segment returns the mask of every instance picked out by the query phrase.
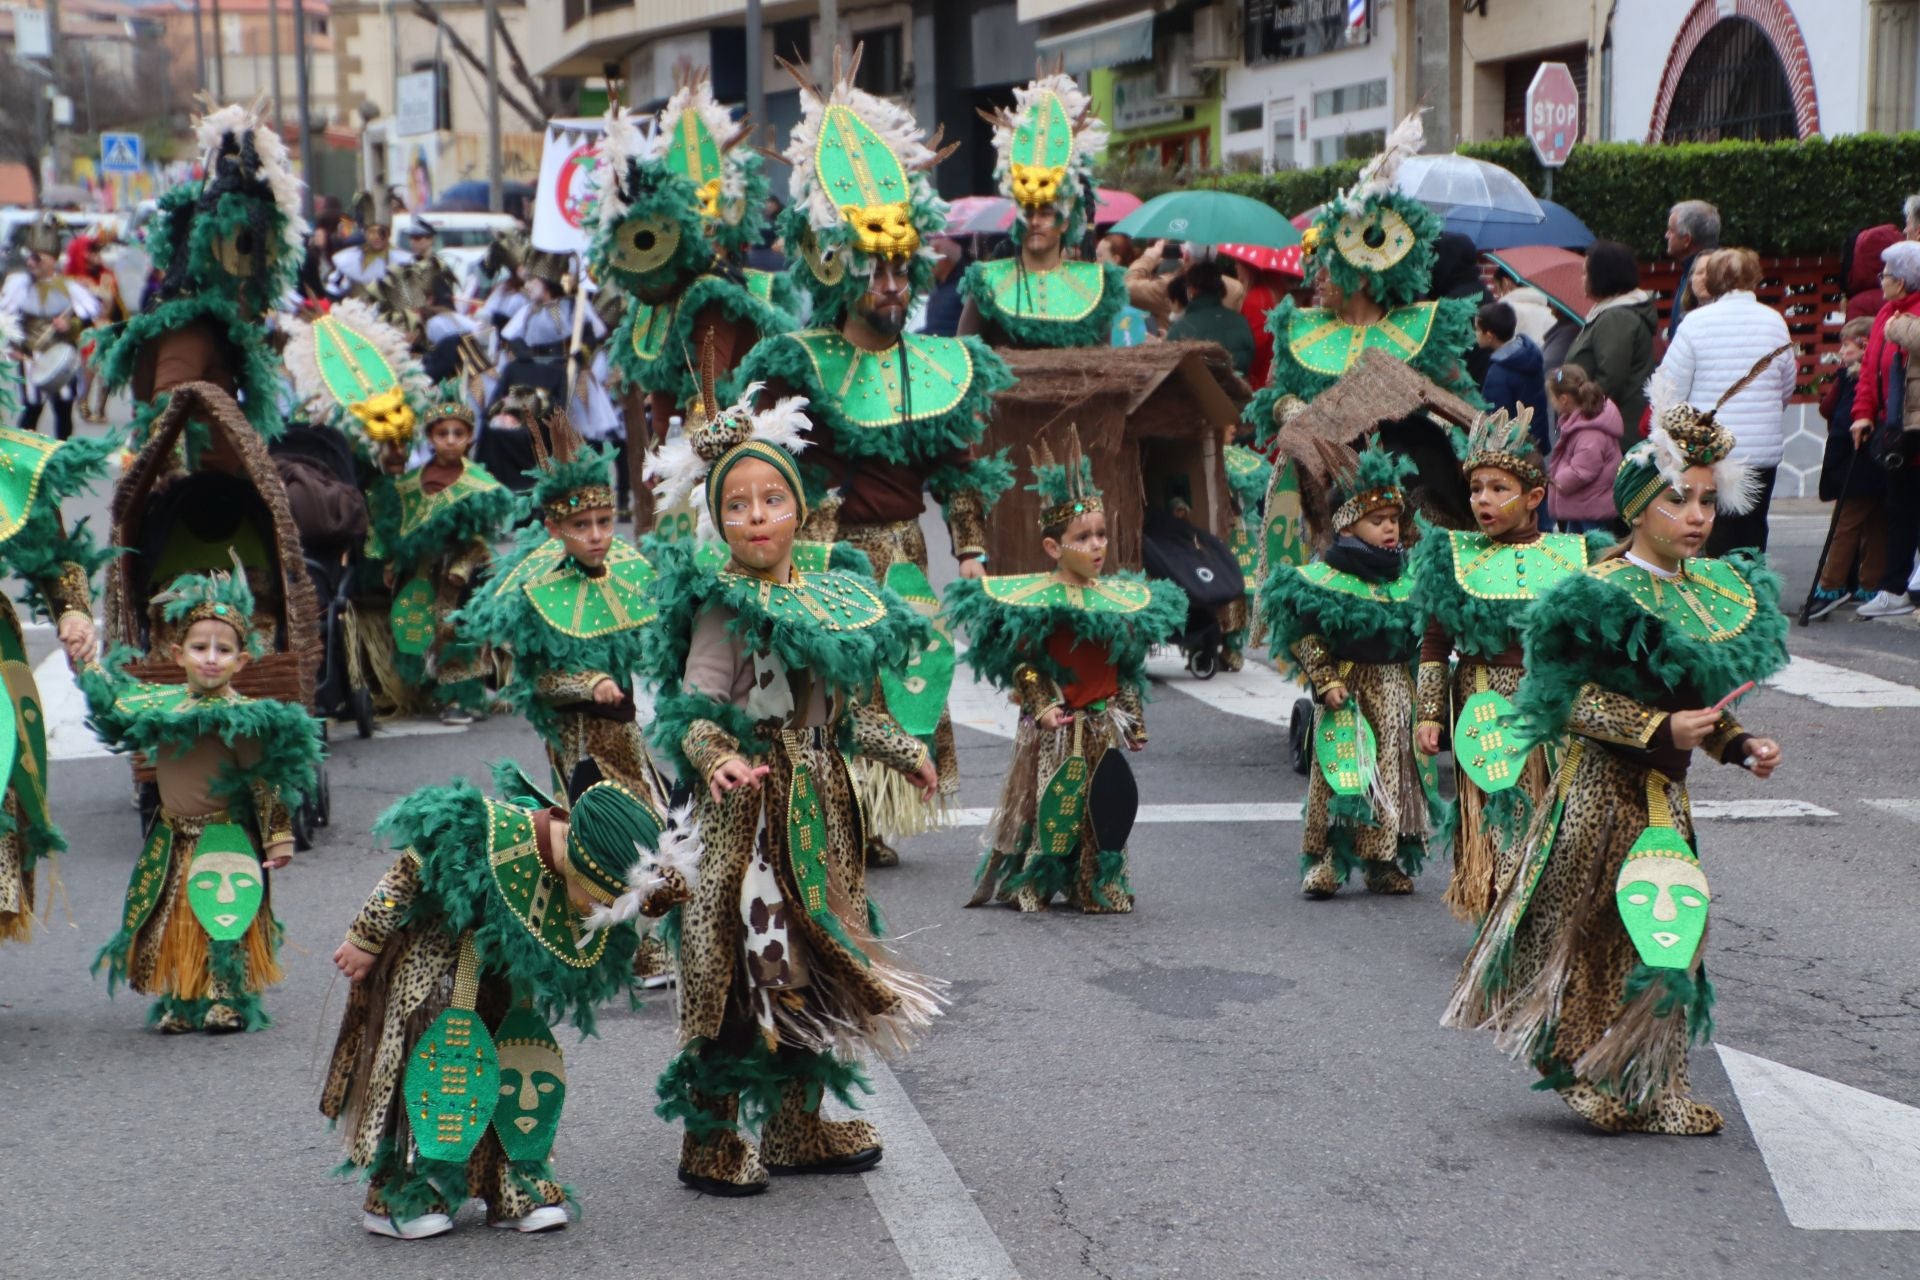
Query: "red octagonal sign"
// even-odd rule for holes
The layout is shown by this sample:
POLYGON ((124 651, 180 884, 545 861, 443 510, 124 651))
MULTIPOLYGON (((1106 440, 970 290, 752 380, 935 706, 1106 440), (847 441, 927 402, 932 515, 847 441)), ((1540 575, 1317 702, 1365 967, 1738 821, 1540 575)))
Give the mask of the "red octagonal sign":
POLYGON ((1546 166, 1564 166, 1581 132, 1581 116, 1578 90, 1570 70, 1565 63, 1547 62, 1539 67, 1527 91, 1525 103, 1528 136, 1541 163, 1546 166))

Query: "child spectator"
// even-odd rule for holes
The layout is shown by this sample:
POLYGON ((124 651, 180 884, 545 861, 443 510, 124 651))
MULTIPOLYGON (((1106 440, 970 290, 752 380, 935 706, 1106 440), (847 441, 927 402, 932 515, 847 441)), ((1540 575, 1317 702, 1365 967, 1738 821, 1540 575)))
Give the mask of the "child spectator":
POLYGON ((1561 532, 1580 533, 1611 527, 1618 519, 1613 496, 1613 482, 1622 458, 1623 420, 1602 386, 1577 365, 1563 365, 1549 380, 1560 432, 1547 464, 1551 488, 1550 505, 1561 532))
POLYGON ((1829 381, 1820 403, 1828 422, 1828 434, 1818 490, 1820 500, 1838 502, 1832 541, 1814 595, 1812 618, 1825 618, 1851 599, 1856 605, 1870 599, 1884 569, 1886 473, 1870 455, 1857 451, 1851 431, 1853 401, 1873 321, 1867 316, 1848 320, 1841 330, 1840 367, 1829 381), (1857 587, 1850 595, 1846 584, 1858 560, 1857 587))
POLYGON ((1506 409, 1510 417, 1518 417, 1522 409, 1532 409, 1534 438, 1542 453, 1547 451, 1544 361, 1541 349, 1533 340, 1517 332, 1517 319, 1513 308, 1503 301, 1481 304, 1475 316, 1477 346, 1492 353, 1480 391, 1490 410, 1506 409))

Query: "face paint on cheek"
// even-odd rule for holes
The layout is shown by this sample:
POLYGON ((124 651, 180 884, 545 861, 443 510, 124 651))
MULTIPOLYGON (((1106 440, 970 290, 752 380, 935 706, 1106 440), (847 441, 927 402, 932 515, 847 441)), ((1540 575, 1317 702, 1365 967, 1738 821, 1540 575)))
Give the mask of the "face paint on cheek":
POLYGON ((795 518, 794 510, 788 509, 775 513, 769 517, 769 523, 775 523, 789 521, 795 518))

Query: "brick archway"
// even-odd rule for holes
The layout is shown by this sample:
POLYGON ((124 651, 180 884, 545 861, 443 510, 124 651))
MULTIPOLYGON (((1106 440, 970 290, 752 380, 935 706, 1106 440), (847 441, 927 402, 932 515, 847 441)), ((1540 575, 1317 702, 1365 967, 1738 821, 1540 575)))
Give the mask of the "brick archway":
POLYGON ((1723 0, 1697 0, 1678 32, 1664 68, 1647 139, 1649 143, 1661 142, 1683 71, 1708 31, 1724 19, 1746 18, 1760 28, 1780 59, 1792 91, 1798 136, 1803 139, 1819 133, 1818 107, 1810 60, 1799 24, 1785 0, 1735 0, 1731 13, 1722 11, 1723 0))

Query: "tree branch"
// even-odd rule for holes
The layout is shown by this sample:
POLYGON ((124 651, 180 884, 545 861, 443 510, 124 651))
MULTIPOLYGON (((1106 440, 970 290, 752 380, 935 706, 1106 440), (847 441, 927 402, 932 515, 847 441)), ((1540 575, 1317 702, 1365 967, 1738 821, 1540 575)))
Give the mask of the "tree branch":
POLYGON ((494 16, 494 27, 499 40, 506 48, 514 76, 533 99, 551 114, 556 113, 558 108, 549 91, 532 77, 516 44, 507 30, 502 16, 496 8, 494 16))
MULTIPOLYGON (((484 76, 486 64, 425 0, 413 0, 413 9, 419 18, 436 26, 459 56, 484 76)), ((546 116, 536 111, 504 85, 499 88, 500 98, 517 112, 534 132, 543 132, 547 124, 546 116)))

